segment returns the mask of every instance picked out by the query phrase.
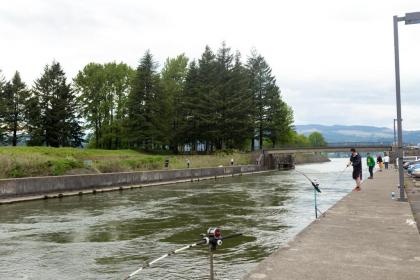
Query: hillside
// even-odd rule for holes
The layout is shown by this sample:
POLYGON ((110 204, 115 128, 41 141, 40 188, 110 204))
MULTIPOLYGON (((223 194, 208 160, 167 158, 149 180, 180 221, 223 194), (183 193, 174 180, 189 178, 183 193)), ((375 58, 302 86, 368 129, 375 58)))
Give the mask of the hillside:
MULTIPOLYGON (((317 131, 323 134, 327 142, 331 143, 352 142, 373 142, 392 143, 394 138, 393 129, 383 127, 367 126, 353 125, 355 126, 334 125, 330 126, 314 124, 310 124, 308 125, 295 125, 297 132, 307 135, 315 131, 317 131)), ((416 144, 420 143, 420 131, 403 131, 403 141, 407 144, 416 144)))
POLYGON ((131 150, 109 150, 66 148, 36 147, 0 147, 0 179, 5 178, 14 178, 36 176, 49 176, 79 174, 87 174, 150 170, 163 169, 165 160, 169 159, 169 169, 179 169, 187 167, 186 159, 190 160, 190 168, 207 167, 213 167, 221 165, 229 165, 232 158, 235 164, 251 164, 251 154, 236 153, 230 154, 223 153, 212 155, 169 155, 149 154, 131 150))

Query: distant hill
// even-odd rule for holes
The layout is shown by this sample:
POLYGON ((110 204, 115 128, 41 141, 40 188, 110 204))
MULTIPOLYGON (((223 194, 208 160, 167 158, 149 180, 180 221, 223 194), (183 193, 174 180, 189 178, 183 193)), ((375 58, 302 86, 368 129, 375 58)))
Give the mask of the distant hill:
MULTIPOLYGON (((297 132, 302 134, 307 135, 315 131, 319 132, 323 134, 327 142, 331 143, 352 142, 372 142, 393 143, 393 129, 384 127, 366 126, 361 126, 357 125, 351 126, 337 125, 329 126, 314 124, 310 124, 308 125, 295 125, 297 132)), ((403 141, 407 144, 416 144, 420 143, 420 131, 403 131, 403 141)))

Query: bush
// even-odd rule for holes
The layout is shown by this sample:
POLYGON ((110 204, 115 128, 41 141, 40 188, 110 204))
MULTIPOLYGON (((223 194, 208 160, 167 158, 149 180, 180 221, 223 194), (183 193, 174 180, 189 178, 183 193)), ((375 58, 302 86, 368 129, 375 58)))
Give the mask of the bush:
POLYGON ((24 167, 15 161, 16 162, 13 162, 10 169, 7 173, 8 177, 17 178, 23 177, 27 177, 28 176, 25 172, 24 167))
POLYGON ((153 157, 148 157, 136 159, 131 159, 123 160, 123 164, 127 166, 132 170, 140 170, 144 169, 148 170, 159 169, 163 167, 163 157, 157 156, 153 157))
POLYGON ((57 175, 62 175, 66 173, 68 171, 72 169, 78 168, 82 168, 84 163, 73 158, 68 157, 64 159, 50 160, 46 163, 50 170, 51 174, 52 175, 56 176, 57 175))
POLYGON ((95 166, 97 170, 98 170, 102 173, 108 173, 119 172, 130 171, 122 165, 120 161, 112 160, 108 161, 101 161, 95 162, 95 166))

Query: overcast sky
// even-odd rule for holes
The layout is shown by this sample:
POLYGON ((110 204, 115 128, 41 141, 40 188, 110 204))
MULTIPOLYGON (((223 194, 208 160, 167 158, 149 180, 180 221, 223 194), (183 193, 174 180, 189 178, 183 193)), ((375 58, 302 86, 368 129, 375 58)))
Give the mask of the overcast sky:
MULTIPOLYGON (((215 0, 202 1, 198 0, 120 0, 116 1, 94 0, 16 0, 10 1, 2 0, 0 7, 0 68, 8 80, 17 69, 28 84, 40 76, 44 66, 54 59, 60 62, 70 79, 89 62, 123 61, 135 68, 146 49, 150 49, 156 60, 162 65, 165 59, 183 53, 192 58, 199 58, 206 44, 216 50, 224 40, 234 50, 239 50, 245 59, 253 47, 264 56, 272 68, 285 101, 293 107, 296 124, 319 124, 370 125, 392 127, 396 115, 395 102, 394 60, 392 16, 420 10, 420 2, 411 0, 319 0, 279 0, 275 1, 215 0)), ((405 25, 400 22, 400 55, 404 129, 420 129, 420 25, 405 25)))

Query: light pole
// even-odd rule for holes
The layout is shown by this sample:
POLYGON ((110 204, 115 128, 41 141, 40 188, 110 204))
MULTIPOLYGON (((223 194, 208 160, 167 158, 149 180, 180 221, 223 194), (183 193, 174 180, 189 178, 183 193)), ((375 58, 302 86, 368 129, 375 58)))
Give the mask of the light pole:
POLYGON ((397 119, 394 118, 394 137, 393 146, 396 146, 397 144, 397 139, 396 136, 397 138, 396 133, 396 123, 397 119))
POLYGON ((398 139, 397 150, 399 176, 400 200, 405 200, 404 184, 403 161, 403 151, 402 130, 401 107, 400 84, 399 56, 398 31, 398 21, 404 21, 406 25, 409 24, 415 24, 420 23, 420 12, 416 12, 414 13, 406 13, 404 17, 400 17, 396 16, 393 17, 394 37, 395 63, 396 94, 397 118, 398 139))

